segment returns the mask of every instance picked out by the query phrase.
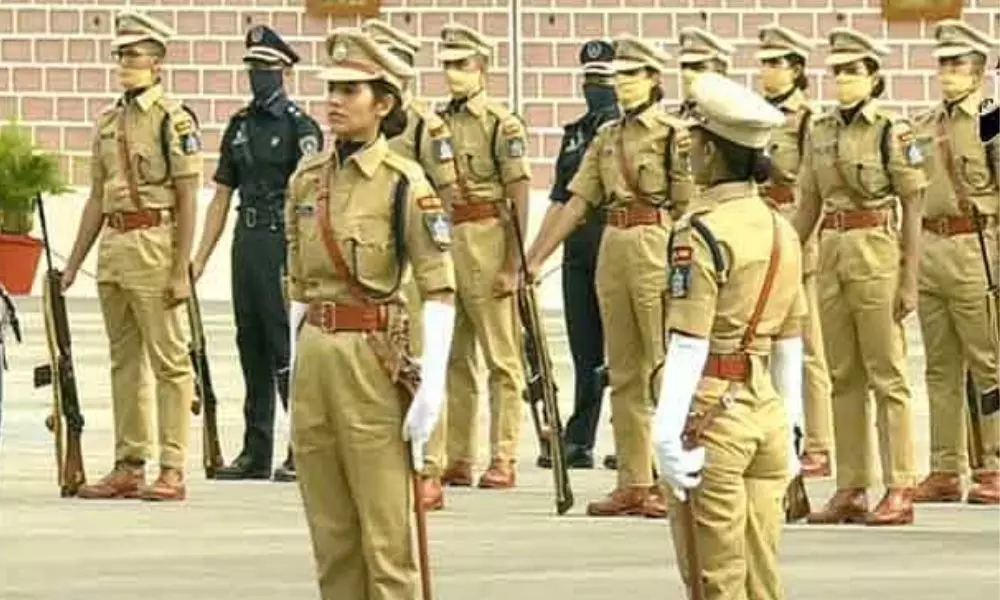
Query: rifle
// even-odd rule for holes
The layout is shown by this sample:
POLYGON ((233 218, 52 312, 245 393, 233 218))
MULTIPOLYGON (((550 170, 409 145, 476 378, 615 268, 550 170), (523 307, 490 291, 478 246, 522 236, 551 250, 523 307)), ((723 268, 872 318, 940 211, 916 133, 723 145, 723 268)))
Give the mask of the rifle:
POLYGON ((81 437, 85 423, 79 402, 72 356, 71 339, 66 304, 61 285, 62 272, 54 268, 42 198, 39 193, 36 197, 44 242, 47 267, 43 283, 43 300, 44 320, 50 363, 34 368, 34 388, 53 385, 53 411, 45 420, 46 427, 54 434, 56 451, 57 476, 61 497, 73 497, 86 481, 82 452, 81 437))
POLYGON ((971 372, 966 370, 965 392, 967 407, 967 434, 966 438, 970 467, 974 470, 981 469, 983 465, 983 457, 985 452, 982 440, 981 429, 981 423, 978 394, 971 372))
POLYGON ((523 285, 518 286, 516 297, 518 312, 524 331, 524 343, 522 357, 526 378, 526 388, 523 394, 524 400, 528 403, 540 447, 540 453, 550 459, 554 481, 557 514, 563 515, 575 504, 568 475, 562 422, 559 413, 557 395, 551 360, 542 326, 534 284, 528 282, 527 262, 523 247, 523 237, 518 217, 514 208, 509 208, 520 258, 523 285))
POLYGON ((200 306, 196 291, 193 274, 189 265, 189 275, 191 282, 191 292, 186 304, 191 340, 189 348, 189 355, 194 369, 196 397, 191 406, 192 413, 197 416, 201 412, 203 419, 202 435, 203 449, 203 462, 206 478, 213 479, 218 468, 224 465, 218 433, 217 418, 217 398, 214 390, 210 373, 206 348, 206 342, 201 315, 200 306))
POLYGON ((1 283, 0 285, 0 424, 2 424, 3 380, 3 372, 7 370, 8 366, 6 359, 5 344, 5 330, 9 327, 13 333, 15 338, 18 343, 22 343, 22 336, 19 322, 15 306, 7 291, 1 283))

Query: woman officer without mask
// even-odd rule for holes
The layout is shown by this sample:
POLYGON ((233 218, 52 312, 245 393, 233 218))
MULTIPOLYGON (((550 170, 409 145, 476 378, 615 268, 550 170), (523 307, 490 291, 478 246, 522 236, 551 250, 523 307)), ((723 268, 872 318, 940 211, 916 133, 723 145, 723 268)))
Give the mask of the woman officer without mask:
POLYGON ((663 331, 666 248, 671 223, 688 208, 693 189, 687 152, 691 140, 685 126, 663 108, 659 82, 670 56, 629 35, 615 41, 616 92, 625 116, 603 127, 585 155, 581 167, 568 188, 573 197, 543 227, 528 254, 529 271, 535 274, 548 256, 574 230, 590 206, 604 209, 607 226, 599 249, 596 280, 602 321, 606 327, 613 429, 618 457, 618 486, 607 498, 589 504, 587 514, 599 516, 638 515, 665 517, 667 507, 658 486, 654 486, 650 429, 651 405, 650 379, 653 369, 664 357, 663 331))
POLYGON ((417 164, 390 151, 386 139, 402 131, 401 87, 404 79, 413 77, 413 71, 357 29, 340 29, 327 38, 330 65, 319 74, 327 82, 329 122, 334 141, 330 150, 304 159, 290 182, 287 209, 293 364, 292 440, 298 469, 298 480, 312 539, 322 599, 410 600, 416 596, 417 572, 411 546, 408 454, 404 442, 413 440, 413 468, 423 468, 423 449, 439 416, 444 395, 446 365, 453 329, 454 274, 450 251, 450 226, 443 206, 417 164), (410 266, 424 300, 422 382, 409 409, 405 410, 383 362, 387 352, 405 352, 405 309, 399 287, 404 269, 410 266))
POLYGON ((916 476, 912 429, 911 393, 907 382, 905 340, 901 320, 915 308, 922 198, 927 182, 922 169, 923 158, 913 139, 911 125, 876 105, 885 83, 878 71, 882 58, 890 52, 859 32, 838 27, 829 33, 830 53, 825 61, 833 68, 838 106, 814 121, 800 171, 800 206, 794 222, 801 239, 806 242, 820 224, 820 255, 818 290, 824 342, 832 383, 838 490, 823 510, 808 517, 811 523, 865 522, 871 525, 909 524, 913 519, 913 488, 916 476), (869 389, 873 391, 878 412, 877 422, 886 494, 873 512, 868 511, 867 487, 873 483, 873 469, 868 458, 870 422, 867 412, 869 389), (902 238, 898 232, 893 211, 897 197, 902 207, 902 238))

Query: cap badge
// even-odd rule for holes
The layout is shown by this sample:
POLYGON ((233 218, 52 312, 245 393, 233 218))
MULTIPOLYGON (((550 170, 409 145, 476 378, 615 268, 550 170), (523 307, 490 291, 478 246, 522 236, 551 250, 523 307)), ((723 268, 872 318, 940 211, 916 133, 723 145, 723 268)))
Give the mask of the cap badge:
POLYGON ((590 59, 594 60, 600 57, 602 52, 602 48, 600 44, 596 42, 590 42, 586 45, 585 52, 586 56, 590 59))
POLYGON ((345 43, 339 40, 334 46, 331 55, 331 57, 334 61, 339 62, 345 60, 347 56, 347 47, 345 43))
POLYGON ((258 25, 251 30, 250 35, 250 41, 255 44, 261 43, 264 33, 263 27, 258 25))

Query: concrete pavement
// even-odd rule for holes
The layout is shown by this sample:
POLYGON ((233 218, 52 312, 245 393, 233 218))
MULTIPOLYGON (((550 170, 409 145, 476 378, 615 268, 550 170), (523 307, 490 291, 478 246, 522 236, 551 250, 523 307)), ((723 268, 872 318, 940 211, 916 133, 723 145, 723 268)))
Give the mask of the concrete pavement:
MULTIPOLYGON (((189 502, 151 506, 137 501, 95 502, 58 498, 50 437, 43 423, 52 396, 49 388, 33 390, 31 369, 47 359, 37 298, 18 300, 26 342, 10 347, 0 457, 0 600, 317 600, 309 538, 295 484, 206 482, 200 468, 200 423, 192 433, 189 502)), ((611 489, 615 474, 601 469, 570 472, 577 504, 564 518, 553 516, 550 473, 533 467, 536 448, 530 422, 525 414, 520 488, 514 491, 448 490, 446 511, 429 517, 436 600, 617 600, 631 597, 677 599, 683 597, 666 522, 635 519, 592 519, 583 515, 586 503, 611 489)), ((1000 510, 964 505, 920 506, 913 527, 875 530, 862 527, 786 527, 781 565, 791 600, 980 600, 1000 596, 1000 510)), ((96 480, 110 465, 112 445, 106 345, 98 308, 92 299, 71 299, 69 306, 79 387, 87 423, 83 442, 88 480, 96 480)), ((229 305, 206 302, 203 308, 215 386, 220 398, 220 425, 225 459, 237 453, 242 430, 242 388, 229 305)), ((559 382, 563 420, 571 414, 571 372, 561 316, 552 312, 546 319, 559 382)), ((926 400, 921 380, 922 347, 911 322, 911 375, 917 400, 918 455, 925 466, 927 453, 926 400)), ((832 490, 832 480, 808 483, 813 505, 821 504, 832 490)), ((602 416, 598 457, 614 449, 606 411, 602 416)), ((276 463, 283 457, 286 436, 278 433, 276 463)), ((283 415, 278 430, 287 431, 283 415)))

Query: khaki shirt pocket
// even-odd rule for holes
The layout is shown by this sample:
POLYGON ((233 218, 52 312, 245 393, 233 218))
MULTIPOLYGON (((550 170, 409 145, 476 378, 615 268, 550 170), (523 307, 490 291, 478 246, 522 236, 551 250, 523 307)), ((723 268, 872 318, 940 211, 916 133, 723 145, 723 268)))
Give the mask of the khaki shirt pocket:
POLYGON ((155 185, 162 185, 167 182, 169 171, 162 150, 145 144, 141 145, 136 144, 132 149, 136 176, 138 184, 155 185))
POLYGON ((396 274, 396 257, 390 223, 383 216, 369 215, 359 215, 352 218, 347 237, 341 242, 345 258, 352 273, 363 285, 387 293, 394 283, 396 274))
POLYGON ((848 180, 848 184, 856 191, 864 195, 875 198, 880 198, 892 193, 893 189, 889 174, 877 156, 873 159, 866 158, 858 161, 844 161, 841 166, 842 171, 848 180))

